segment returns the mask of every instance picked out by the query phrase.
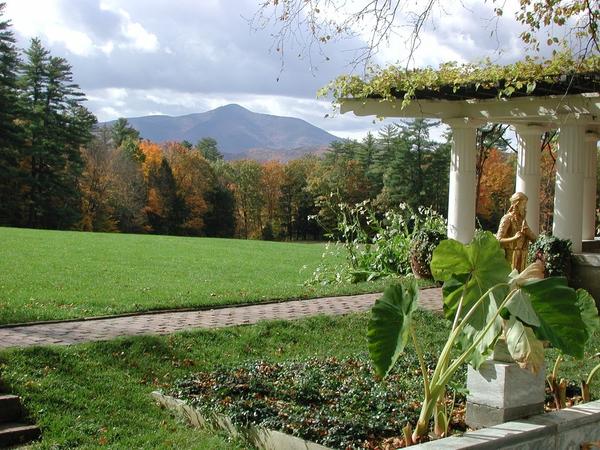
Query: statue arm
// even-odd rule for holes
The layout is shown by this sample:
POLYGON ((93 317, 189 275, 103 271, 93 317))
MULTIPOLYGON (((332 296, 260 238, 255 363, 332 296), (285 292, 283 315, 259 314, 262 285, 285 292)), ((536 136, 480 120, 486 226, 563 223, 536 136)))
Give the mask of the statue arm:
POLYGON ((501 220, 496 236, 500 243, 504 244, 512 242, 516 240, 521 236, 521 232, 517 232, 514 236, 508 236, 508 231, 510 227, 510 216, 504 216, 501 220))

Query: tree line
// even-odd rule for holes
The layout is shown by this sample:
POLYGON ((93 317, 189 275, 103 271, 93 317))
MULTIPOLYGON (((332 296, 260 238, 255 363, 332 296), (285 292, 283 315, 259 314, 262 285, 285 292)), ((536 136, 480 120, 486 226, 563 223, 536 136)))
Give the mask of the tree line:
POLYGON ((259 162, 251 160, 225 161, 214 138, 204 138, 195 144, 186 141, 158 144, 141 138, 125 119, 118 119, 113 125, 96 128, 89 144, 82 147, 83 170, 80 176, 81 218, 75 227, 90 231, 113 231, 181 235, 293 240, 319 239, 336 218, 331 206, 340 203, 354 204, 370 198, 381 212, 405 201, 415 208, 426 203, 444 212, 446 208, 448 183, 449 145, 436 143, 429 138, 429 129, 435 124, 421 120, 384 127, 376 136, 369 134, 362 141, 346 140, 334 142, 322 156, 309 155, 286 163, 277 161, 259 162))

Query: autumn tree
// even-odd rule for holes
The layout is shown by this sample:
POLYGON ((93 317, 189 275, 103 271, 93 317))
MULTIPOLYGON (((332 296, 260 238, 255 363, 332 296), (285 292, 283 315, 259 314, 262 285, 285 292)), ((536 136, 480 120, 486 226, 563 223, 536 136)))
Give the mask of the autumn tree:
POLYGON ((541 172, 540 195, 540 232, 552 232, 554 205, 554 200, 556 180, 556 169, 558 138, 558 132, 545 132, 542 142, 541 149, 540 174, 541 172))
POLYGON ((277 215, 279 204, 282 194, 282 187, 284 176, 284 165, 278 161, 268 161, 262 165, 262 175, 261 184, 263 188, 264 208, 263 214, 264 218, 263 223, 264 236, 272 239, 275 234, 279 232, 280 225, 277 220, 277 215))
POLYGON ((187 214, 180 228, 184 234, 198 236, 203 234, 204 228, 204 217, 209 207, 207 203, 207 196, 213 181, 212 170, 208 161, 198 152, 188 147, 178 143, 169 143, 165 146, 164 153, 172 170, 177 189, 178 196, 183 200, 187 214))
POLYGON ((113 180, 111 169, 113 154, 115 150, 111 142, 110 130, 106 127, 100 127, 96 132, 91 142, 80 150, 84 164, 84 168, 79 180, 81 195, 81 211, 82 215, 80 228, 85 231, 117 231, 117 222, 114 218, 109 199, 109 194, 113 180))
POLYGON ((158 144, 148 141, 142 141, 139 147, 144 155, 144 161, 142 166, 147 188, 147 203, 145 209, 148 220, 149 227, 148 231, 159 234, 179 234, 187 215, 185 204, 177 189, 177 185, 170 165, 158 144))
POLYGON ((259 237, 262 229, 262 211, 264 203, 262 180, 262 168, 259 162, 251 160, 240 160, 233 161, 230 165, 233 183, 232 186, 235 197, 236 204, 238 235, 246 239, 259 237))
POLYGON ((487 160, 482 173, 480 185, 480 193, 479 200, 477 204, 477 214, 480 221, 485 229, 490 229, 495 231, 503 215, 510 205, 510 196, 514 193, 515 171, 515 157, 513 153, 503 152, 496 148, 491 148, 488 153, 487 160))

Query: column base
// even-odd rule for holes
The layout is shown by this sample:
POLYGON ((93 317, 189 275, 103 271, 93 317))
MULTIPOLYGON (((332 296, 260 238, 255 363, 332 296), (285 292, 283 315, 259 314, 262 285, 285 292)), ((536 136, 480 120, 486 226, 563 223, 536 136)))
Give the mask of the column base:
POLYGON ((478 428, 496 425, 504 422, 542 413, 545 399, 544 384, 544 369, 540 370, 537 374, 522 369, 515 363, 488 360, 482 364, 478 372, 469 366, 467 377, 467 387, 469 394, 467 398, 466 419, 467 425, 473 428, 478 428))

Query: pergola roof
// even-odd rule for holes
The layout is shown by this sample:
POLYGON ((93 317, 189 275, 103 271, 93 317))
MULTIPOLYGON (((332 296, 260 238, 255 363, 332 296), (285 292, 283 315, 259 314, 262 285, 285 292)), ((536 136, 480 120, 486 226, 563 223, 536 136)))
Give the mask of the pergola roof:
MULTIPOLYGON (((538 81, 535 88, 530 92, 524 87, 513 92, 510 98, 525 97, 537 97, 553 95, 570 95, 600 92, 600 73, 580 73, 568 75, 563 75, 558 79, 549 79, 538 81)), ((437 89, 420 89, 416 90, 413 97, 417 100, 440 100, 457 101, 475 99, 494 99, 499 97, 499 93, 506 87, 506 82, 502 81, 495 87, 487 87, 477 86, 472 83, 456 87, 448 85, 437 89)), ((398 99, 404 99, 405 92, 392 89, 392 95, 398 99)), ((370 98, 381 99, 381 96, 374 95, 370 98)))
POLYGON ((549 83, 539 82, 534 91, 528 94, 520 91, 516 92, 510 97, 498 98, 498 89, 476 89, 472 86, 465 86, 456 90, 451 87, 437 91, 423 90, 417 91, 413 100, 403 107, 402 93, 398 91, 396 100, 386 100, 379 98, 357 99, 340 99, 340 109, 341 113, 352 112, 359 116, 397 117, 412 118, 418 117, 445 120, 460 118, 468 118, 474 121, 514 124, 538 124, 552 129, 566 120, 579 120, 593 128, 600 127, 600 73, 578 75, 574 77, 565 77, 564 81, 549 83))

